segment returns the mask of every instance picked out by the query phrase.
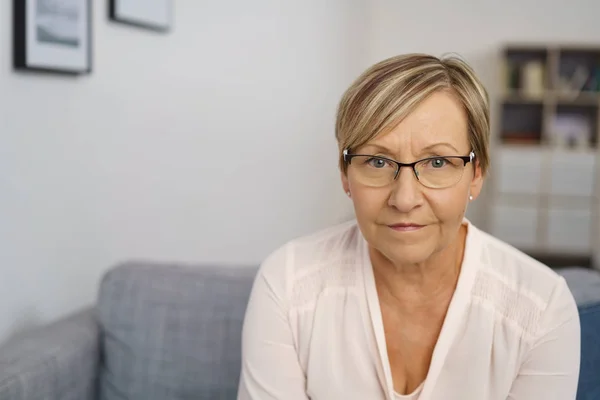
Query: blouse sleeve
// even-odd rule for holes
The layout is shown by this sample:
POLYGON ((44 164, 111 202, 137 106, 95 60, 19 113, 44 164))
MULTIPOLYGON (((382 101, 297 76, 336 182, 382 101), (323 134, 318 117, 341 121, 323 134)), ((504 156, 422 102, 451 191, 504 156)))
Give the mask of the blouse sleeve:
POLYGON ((533 399, 556 400, 575 400, 577 391, 580 363, 580 324, 578 310, 573 297, 564 279, 562 278, 541 318, 539 334, 524 359, 519 372, 512 386, 508 399, 513 400, 528 400, 533 399))
POLYGON ((237 400, 308 400, 305 390, 305 376, 298 358, 288 317, 288 304, 287 281, 288 261, 287 252, 285 246, 269 256, 260 267, 251 292, 245 316, 242 334, 242 359, 241 374, 237 400))

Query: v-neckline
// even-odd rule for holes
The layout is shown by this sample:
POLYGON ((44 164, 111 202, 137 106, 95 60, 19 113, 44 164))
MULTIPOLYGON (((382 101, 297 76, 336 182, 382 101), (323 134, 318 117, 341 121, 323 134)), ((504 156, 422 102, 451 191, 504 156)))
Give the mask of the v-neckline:
MULTIPOLYGON (((440 374, 450 346, 457 332, 469 302, 471 289, 475 280, 477 269, 477 229, 465 218, 463 222, 467 229, 463 259, 456 287, 452 297, 437 341, 434 348, 430 364, 420 396, 421 399, 427 399, 430 395, 440 374)), ((386 383, 385 392, 388 400, 394 400, 394 390, 390 364, 388 355, 380 304, 377 292, 373 268, 369 255, 368 244, 361 234, 361 249, 365 289, 370 317, 371 328, 375 337, 379 358, 384 375, 383 381, 386 383)))

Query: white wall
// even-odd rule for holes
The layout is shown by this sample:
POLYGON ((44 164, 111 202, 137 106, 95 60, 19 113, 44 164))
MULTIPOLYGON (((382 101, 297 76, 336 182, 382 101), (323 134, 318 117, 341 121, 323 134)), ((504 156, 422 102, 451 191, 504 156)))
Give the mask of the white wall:
MULTIPOLYGON (((499 1, 451 0, 406 1, 390 0, 370 0, 370 18, 368 26, 368 64, 400 53, 423 52, 437 55, 453 52, 463 56, 474 68, 488 89, 492 100, 492 126, 497 127, 497 103, 495 99, 500 89, 499 49, 508 42, 546 43, 550 42, 600 45, 600 25, 597 20, 600 13, 600 2, 596 0, 575 0, 571 1, 549 0, 542 2, 535 0, 509 0, 499 1)), ((483 227, 487 222, 484 205, 485 195, 471 205, 467 215, 473 222, 483 227)))
POLYGON ((175 30, 167 36, 107 22, 105 1, 94 1, 94 74, 78 78, 14 73, 11 68, 11 0, 0 3, 0 341, 16 331, 56 318, 93 302, 99 277, 111 265, 125 259, 140 258, 200 263, 255 264, 281 243, 293 237, 345 219, 351 210, 339 183, 333 127, 337 99, 364 62, 361 19, 364 12, 362 0, 255 1, 209 2, 176 1, 175 30))

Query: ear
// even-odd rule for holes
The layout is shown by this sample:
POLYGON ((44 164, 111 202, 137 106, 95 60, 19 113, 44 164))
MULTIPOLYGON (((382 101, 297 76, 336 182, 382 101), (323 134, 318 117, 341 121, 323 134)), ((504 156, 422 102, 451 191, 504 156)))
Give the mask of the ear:
POLYGON ((349 183, 347 175, 348 174, 343 172, 345 171, 340 171, 340 175, 343 188, 344 192, 346 193, 350 192, 349 183))
POLYGON ((480 194, 483 186, 484 176, 481 168, 479 162, 475 159, 474 165, 475 169, 474 170, 474 174, 469 187, 470 191, 469 194, 475 200, 480 194))

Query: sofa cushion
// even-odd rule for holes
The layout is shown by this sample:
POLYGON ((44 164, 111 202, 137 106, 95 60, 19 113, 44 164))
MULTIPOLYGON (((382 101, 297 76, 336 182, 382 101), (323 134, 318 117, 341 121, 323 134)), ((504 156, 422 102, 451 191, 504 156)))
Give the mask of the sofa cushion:
POLYGON ((241 332, 246 306, 257 267, 161 265, 149 263, 129 263, 113 269, 106 274, 101 282, 98 303, 98 316, 102 337, 102 364, 100 370, 100 400, 143 400, 236 399, 241 360, 241 332))
POLYGON ((558 273, 564 277, 579 307, 600 303, 600 272, 590 268, 575 267, 557 269, 558 273))
POLYGON ((600 272, 592 269, 575 267, 557 270, 565 279, 573 295, 578 306, 581 326, 581 364, 577 400, 593 400, 600 399, 600 283, 600 272))

